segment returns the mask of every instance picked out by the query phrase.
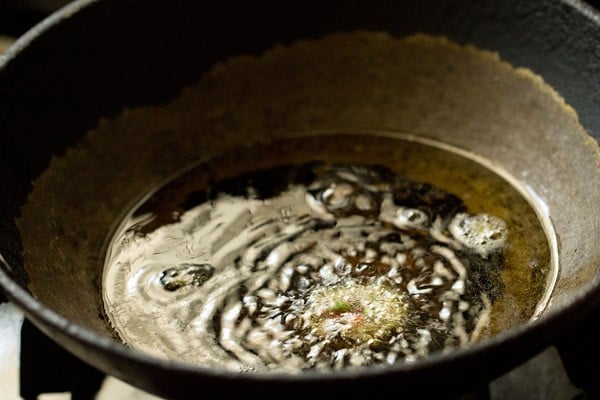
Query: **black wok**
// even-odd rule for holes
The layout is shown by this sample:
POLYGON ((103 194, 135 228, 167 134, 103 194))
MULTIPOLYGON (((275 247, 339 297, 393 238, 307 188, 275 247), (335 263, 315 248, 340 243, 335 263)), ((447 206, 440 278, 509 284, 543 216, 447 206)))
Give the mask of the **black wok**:
MULTIPOLYGON (((600 301, 600 170, 597 143, 600 140, 600 14, 580 1, 218 2, 138 0, 76 0, 22 36, 0 61, 0 284, 6 296, 23 310, 28 319, 51 338, 89 364, 145 390, 167 398, 237 398, 336 395, 337 398, 370 396, 385 387, 399 394, 457 395, 481 382, 490 381, 549 346, 560 342, 593 314, 600 301), (184 113, 170 103, 216 64, 238 55, 259 56, 275 46, 292 46, 298 40, 319 40, 329 34, 356 31, 385 32, 390 38, 424 32, 497 53, 501 59, 543 77, 544 87, 528 72, 511 79, 515 70, 491 56, 485 60, 507 74, 488 74, 478 66, 465 74, 484 89, 456 95, 465 99, 437 103, 439 125, 422 124, 418 133, 478 152, 515 175, 526 176, 527 184, 543 197, 556 232, 560 271, 547 311, 532 322, 467 348, 412 363, 333 374, 245 375, 158 359, 126 348, 115 337, 104 318, 100 291, 103 243, 112 227, 58 220, 65 210, 115 209, 101 219, 114 222, 138 190, 174 172, 177 163, 150 162, 157 154, 147 138, 186 136, 182 143, 199 145, 196 153, 201 159, 234 144, 305 129, 316 130, 341 126, 346 130, 411 130, 406 122, 375 113, 361 120, 332 124, 336 117, 319 114, 304 125, 269 122, 265 115, 277 115, 277 103, 263 116, 264 125, 239 124, 247 129, 237 132, 224 122, 223 129, 195 131, 191 122, 170 123, 184 113), (119 174, 127 153, 119 147, 136 144, 149 171, 131 178, 133 193, 111 203, 107 183, 119 174), (64 165, 54 160, 68 157, 91 130, 100 144, 94 159, 103 165, 89 165, 86 160, 64 165), (457 125, 456 135, 449 115, 472 116, 474 123, 457 125), (496 108, 484 109, 477 105, 496 99, 496 108), (145 107, 145 113, 124 110, 145 107)), ((341 100, 335 110, 349 109, 348 115, 363 115, 341 100)))

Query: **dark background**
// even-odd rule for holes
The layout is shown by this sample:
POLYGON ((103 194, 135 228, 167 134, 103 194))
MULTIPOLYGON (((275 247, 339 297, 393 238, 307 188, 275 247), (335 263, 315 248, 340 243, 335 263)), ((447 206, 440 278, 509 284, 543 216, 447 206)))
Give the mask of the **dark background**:
MULTIPOLYGON (((30 28, 54 11, 72 1, 73 0, 0 0, 0 35, 12 37, 18 37, 24 33, 30 28)), ((600 0, 588 0, 587 3, 600 10, 600 0)), ((168 2, 173 0, 164 0, 168 2)))
POLYGON ((70 0, 0 0, 0 35, 12 37, 18 37, 24 33, 30 28, 54 11, 70 2, 70 0))

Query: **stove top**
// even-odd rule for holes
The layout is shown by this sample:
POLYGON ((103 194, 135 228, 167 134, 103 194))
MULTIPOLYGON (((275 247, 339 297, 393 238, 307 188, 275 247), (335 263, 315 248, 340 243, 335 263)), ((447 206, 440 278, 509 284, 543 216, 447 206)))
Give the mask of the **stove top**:
MULTIPOLYGON (((24 318, 22 313, 11 303, 1 303, 0 308, 0 399, 7 400, 35 399, 44 400, 94 399, 99 400, 160 400, 160 398, 141 391, 115 378, 103 374, 67 353, 49 340, 24 318)), ((496 400, 577 400, 590 399, 570 382, 557 351, 554 347, 550 347, 525 363, 490 383, 487 390, 480 390, 468 395, 468 398, 496 400)))
POLYGON ((65 351, 59 348, 48 340, 28 322, 24 320, 23 314, 11 303, 1 303, 0 308, 0 400, 34 400, 39 392, 38 400, 71 400, 84 399, 107 400, 159 400, 160 398, 141 391, 113 377, 107 377, 68 355, 65 351), (53 389, 48 380, 65 368, 69 368, 73 371, 83 372, 79 375, 88 376, 87 387, 78 387, 79 392, 73 394, 69 391, 65 391, 71 382, 56 382, 53 389), (31 353, 37 352, 36 357, 42 354, 46 355, 39 363, 35 363, 35 368, 42 364, 50 364, 53 372, 48 375, 35 374, 36 371, 23 365, 27 377, 21 375, 21 351, 31 353), (23 337, 27 342, 29 347, 21 347, 23 337), (27 383, 21 390, 21 381, 24 377, 27 383), (90 369, 87 371, 82 371, 82 367, 90 369), (77 364, 77 368, 73 368, 73 364, 77 364), (91 392, 91 396, 84 392, 91 392), (96 397, 92 395, 97 392, 96 397))

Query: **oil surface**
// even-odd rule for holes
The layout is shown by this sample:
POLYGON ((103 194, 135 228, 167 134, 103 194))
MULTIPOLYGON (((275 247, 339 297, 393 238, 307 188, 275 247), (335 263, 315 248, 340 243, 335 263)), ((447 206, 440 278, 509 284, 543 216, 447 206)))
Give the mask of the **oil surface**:
POLYGON ((106 312, 119 337, 131 347, 163 357, 238 371, 281 371, 324 370, 414 361, 433 352, 453 350, 532 319, 543 307, 543 300, 551 286, 552 266, 548 241, 533 206, 505 179, 484 166, 445 147, 401 137, 340 135, 312 136, 244 147, 194 166, 153 191, 130 212, 112 238, 107 252, 103 288, 106 312))

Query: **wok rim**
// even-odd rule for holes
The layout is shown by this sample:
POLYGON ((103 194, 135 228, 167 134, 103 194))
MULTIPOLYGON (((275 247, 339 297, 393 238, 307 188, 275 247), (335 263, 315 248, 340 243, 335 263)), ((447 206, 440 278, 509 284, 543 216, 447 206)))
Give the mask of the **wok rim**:
MULTIPOLYGON (((562 334, 600 305, 600 279, 572 294, 573 298, 566 304, 538 319, 511 329, 477 343, 446 353, 435 353, 414 362, 383 366, 371 366, 332 372, 307 371, 297 375, 282 372, 252 373, 236 372, 224 369, 213 369, 190 363, 159 358, 128 347, 117 341, 71 321, 38 300, 9 275, 13 269, 0 252, 0 287, 8 298, 39 328, 55 340, 54 335, 46 331, 58 330, 79 343, 96 351, 123 358, 138 364, 159 367, 173 372, 191 373, 200 376, 232 379, 258 383, 274 381, 304 383, 329 381, 336 382, 388 375, 416 374, 437 368, 444 368, 477 358, 486 353, 500 354, 525 345, 528 350, 515 357, 523 362, 553 343, 562 334)), ((16 40, 0 57, 0 75, 22 51, 64 20, 103 0, 75 0, 43 19, 16 40)), ((600 26, 600 11, 581 0, 558 0, 595 23, 600 26)), ((117 375, 88 360, 76 352, 72 352, 93 366, 119 378, 128 379, 128 374, 117 375)), ((519 364, 511 364, 505 371, 519 364)))

